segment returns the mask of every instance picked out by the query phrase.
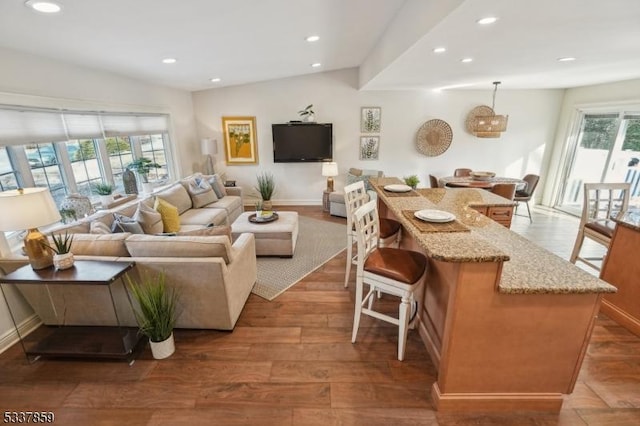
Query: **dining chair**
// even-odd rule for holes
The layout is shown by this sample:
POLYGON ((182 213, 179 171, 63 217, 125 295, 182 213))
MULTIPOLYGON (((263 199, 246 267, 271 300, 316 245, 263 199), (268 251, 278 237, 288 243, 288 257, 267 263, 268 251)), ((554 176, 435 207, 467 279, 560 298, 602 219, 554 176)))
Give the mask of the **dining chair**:
POLYGON ((432 175, 429 175, 430 185, 431 188, 438 188, 439 186, 438 178, 432 175))
POLYGON ((534 174, 527 174, 522 180, 526 182, 526 186, 522 189, 516 191, 514 199, 517 202, 516 207, 516 211, 520 202, 525 202, 527 207, 528 217, 532 224, 532 218, 530 210, 529 202, 532 198, 534 192, 538 184, 539 180, 539 176, 534 174))
POLYGON ((357 245, 357 264, 354 318, 352 336, 352 344, 356 341, 361 315, 364 314, 394 324, 398 326, 398 360, 403 361, 411 313, 411 306, 417 308, 415 294, 427 269, 427 259, 423 254, 413 251, 403 249, 386 247, 379 247, 380 231, 380 224, 375 201, 371 201, 359 207, 354 213, 357 245), (400 297, 400 301, 398 318, 374 310, 375 292, 400 297), (370 285, 368 293, 364 296, 364 284, 370 285))
MULTIPOLYGON (((369 198, 363 181, 357 181, 344 187, 344 193, 345 205, 347 216, 347 257, 344 288, 348 287, 349 277, 350 277, 351 265, 357 264, 357 256, 353 256, 353 246, 356 242, 356 236, 355 226, 353 220, 353 215, 356 210, 367 202, 369 202, 369 198)), ((380 221, 380 228, 379 235, 381 247, 398 247, 401 239, 401 225, 397 220, 383 218, 378 221, 380 221)))
POLYGON ((491 188, 491 192, 502 197, 513 201, 515 196, 516 188, 516 183, 497 183, 491 188))
POLYGON ((585 183, 583 194, 583 208, 576 241, 570 259, 574 264, 579 260, 596 270, 600 270, 599 266, 591 262, 602 258, 580 257, 580 253, 585 237, 590 239, 604 246, 608 249, 616 224, 613 219, 619 214, 627 210, 629 202, 630 183, 585 183))
POLYGON ((454 177, 466 177, 471 175, 472 169, 466 168, 458 168, 454 170, 454 177))

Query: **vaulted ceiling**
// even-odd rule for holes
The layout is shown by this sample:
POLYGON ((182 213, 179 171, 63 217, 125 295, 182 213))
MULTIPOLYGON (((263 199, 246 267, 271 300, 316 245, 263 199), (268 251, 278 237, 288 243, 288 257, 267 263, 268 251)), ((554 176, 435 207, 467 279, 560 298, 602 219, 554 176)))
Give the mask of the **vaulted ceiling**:
POLYGON ((59 0, 63 11, 55 16, 37 13, 25 6, 23 0, 3 0, 0 4, 0 46, 77 65, 118 74, 156 84, 189 90, 201 90, 359 66, 361 89, 491 88, 491 81, 500 80, 503 88, 563 88, 640 78, 640 0, 544 0, 528 1, 506 0, 92 0, 59 0), (489 16, 499 18, 493 25, 479 25, 476 20, 489 16), (312 44, 304 40, 310 34, 321 38, 312 44), (175 64, 162 64, 162 58, 177 58, 175 64), (445 53, 433 53, 435 47, 446 47, 445 53), (574 61, 558 62, 565 57, 575 57, 574 61), (473 62, 463 63, 462 58, 472 58, 473 62))

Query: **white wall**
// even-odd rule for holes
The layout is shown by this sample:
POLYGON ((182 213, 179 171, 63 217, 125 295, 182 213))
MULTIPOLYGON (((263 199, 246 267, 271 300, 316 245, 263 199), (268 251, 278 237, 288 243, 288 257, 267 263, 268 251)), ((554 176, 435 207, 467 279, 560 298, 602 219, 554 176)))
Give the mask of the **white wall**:
MULTIPOLYGON (((334 123, 334 157, 343 176, 349 167, 381 169, 389 176, 419 175, 423 186, 428 186, 428 174, 439 176, 451 175, 456 167, 468 167, 478 170, 490 170, 502 175, 520 177, 529 172, 538 173, 545 171, 545 149, 553 141, 563 90, 498 90, 495 112, 510 115, 508 129, 499 139, 478 139, 464 130, 464 122, 469 111, 478 105, 491 104, 492 90, 478 91, 359 91, 357 69, 348 69, 246 85, 194 92, 193 99, 199 137, 216 137, 219 143, 218 168, 226 168, 227 178, 237 180, 245 189, 255 187, 255 176, 262 171, 272 172, 276 179, 277 189, 274 201, 286 204, 320 204, 325 183, 319 163, 273 164, 271 124, 298 119, 297 111, 313 103, 317 121, 334 123), (256 116, 259 161, 257 165, 225 166, 221 129, 221 116, 256 116), (425 121, 436 118, 446 121, 452 127, 453 139, 450 149, 439 157, 425 157, 414 148, 415 134, 425 121), (360 161, 358 148, 360 132, 359 118, 361 106, 382 106, 382 121, 379 161, 360 161)), ((341 175, 336 180, 337 189, 345 183, 341 175)))
POLYGON ((560 186, 558 181, 567 153, 567 146, 570 141, 575 139, 577 129, 571 128, 572 122, 577 117, 579 109, 602 109, 611 111, 611 108, 616 108, 624 105, 630 111, 640 111, 640 79, 567 89, 561 108, 553 149, 550 153, 549 172, 544 189, 543 204, 552 206, 560 186))
MULTIPOLYGON (((191 161, 199 155, 199 145, 197 141, 194 121, 193 106, 190 92, 160 87, 116 75, 62 63, 9 50, 0 48, 0 103, 46 107, 68 108, 73 109, 162 112, 171 114, 172 126, 171 136, 176 148, 176 174, 181 176, 190 173, 193 168, 191 161)), ((0 294, 0 346, 11 341, 13 326, 4 302, 0 294)), ((20 305, 21 299, 16 293, 16 302, 17 322, 24 322, 32 313, 24 304, 20 305)))

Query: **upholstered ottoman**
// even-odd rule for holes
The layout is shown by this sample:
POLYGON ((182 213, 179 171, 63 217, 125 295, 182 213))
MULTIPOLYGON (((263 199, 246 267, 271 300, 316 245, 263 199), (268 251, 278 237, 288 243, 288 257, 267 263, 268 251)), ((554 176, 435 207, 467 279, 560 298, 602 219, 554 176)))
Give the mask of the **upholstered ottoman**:
POLYGON ((234 240, 242 233, 253 233, 255 237, 256 256, 268 256, 291 257, 294 255, 298 232, 298 212, 277 211, 279 218, 273 222, 259 223, 253 223, 249 221, 249 216, 256 212, 244 212, 232 223, 232 236, 234 240))

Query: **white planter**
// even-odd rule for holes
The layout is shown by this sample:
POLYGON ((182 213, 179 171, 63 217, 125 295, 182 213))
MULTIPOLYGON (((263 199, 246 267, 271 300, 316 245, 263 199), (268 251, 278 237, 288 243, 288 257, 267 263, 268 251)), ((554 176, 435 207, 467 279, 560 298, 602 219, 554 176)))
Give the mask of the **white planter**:
POLYGON ((73 253, 69 252, 64 254, 54 254, 53 259, 53 264, 56 269, 61 270, 67 269, 73 266, 74 262, 74 258, 73 253))
POLYGON ((149 194, 153 191, 153 187, 152 183, 145 183, 143 182, 142 184, 143 192, 147 194, 149 194))
POLYGON ((175 347, 173 333, 167 339, 161 342, 156 342, 150 341, 150 345, 152 354, 154 359, 164 359, 172 355, 175 351, 175 347))
POLYGON ((113 201, 113 194, 109 194, 111 195, 101 195, 99 196, 101 204, 104 208, 107 208, 113 201))

